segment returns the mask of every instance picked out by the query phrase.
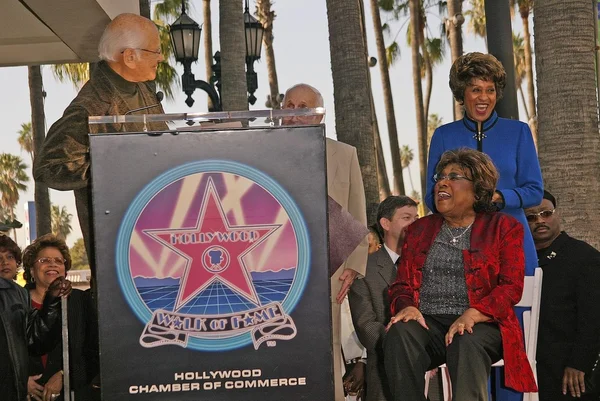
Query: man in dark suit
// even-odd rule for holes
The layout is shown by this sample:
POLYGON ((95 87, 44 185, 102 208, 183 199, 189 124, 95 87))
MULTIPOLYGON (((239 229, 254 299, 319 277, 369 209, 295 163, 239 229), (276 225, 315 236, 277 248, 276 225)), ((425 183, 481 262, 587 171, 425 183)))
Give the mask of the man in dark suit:
POLYGON ((571 400, 598 400, 598 396, 586 395, 584 391, 584 376, 589 374, 598 357, 600 334, 600 308, 598 304, 600 297, 600 252, 585 242, 573 238, 561 231, 560 218, 555 197, 546 190, 541 204, 525 210, 529 226, 536 246, 539 265, 543 270, 543 278, 537 352, 537 372, 540 401, 571 400))
POLYGON ((378 251, 370 255, 368 259, 365 277, 354 282, 349 293, 349 300, 355 329, 359 339, 367 350, 367 356, 366 401, 384 401, 392 399, 387 383, 384 367, 383 350, 382 345, 386 332, 385 328, 391 317, 388 296, 388 286, 393 283, 396 277, 396 263, 399 258, 403 244, 405 228, 418 218, 417 205, 411 198, 404 196, 390 196, 379 204, 377 215, 377 224, 379 232, 383 235, 384 244, 378 251))

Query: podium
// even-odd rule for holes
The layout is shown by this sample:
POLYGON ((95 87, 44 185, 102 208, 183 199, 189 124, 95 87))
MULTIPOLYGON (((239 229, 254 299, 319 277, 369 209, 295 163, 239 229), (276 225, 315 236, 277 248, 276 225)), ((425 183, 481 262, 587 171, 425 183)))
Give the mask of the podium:
POLYGON ((332 351, 328 260, 327 199, 324 126, 245 128, 214 131, 195 131, 185 128, 164 132, 119 133, 90 135, 93 218, 97 275, 102 399, 112 401, 131 400, 333 400, 332 351))

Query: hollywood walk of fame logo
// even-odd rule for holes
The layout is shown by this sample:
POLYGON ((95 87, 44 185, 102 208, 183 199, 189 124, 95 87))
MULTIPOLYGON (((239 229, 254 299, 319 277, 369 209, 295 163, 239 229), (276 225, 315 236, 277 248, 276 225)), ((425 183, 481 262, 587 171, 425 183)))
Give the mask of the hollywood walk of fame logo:
POLYGON ((170 344, 201 350, 224 350, 237 348, 252 343, 256 349, 267 340, 289 340, 295 337, 297 329, 290 315, 302 295, 308 276, 309 247, 307 230, 297 206, 280 185, 260 171, 238 163, 222 161, 202 161, 181 166, 159 176, 140 193, 127 212, 117 240, 117 270, 120 283, 128 302, 138 317, 146 324, 139 343, 146 348, 170 344))

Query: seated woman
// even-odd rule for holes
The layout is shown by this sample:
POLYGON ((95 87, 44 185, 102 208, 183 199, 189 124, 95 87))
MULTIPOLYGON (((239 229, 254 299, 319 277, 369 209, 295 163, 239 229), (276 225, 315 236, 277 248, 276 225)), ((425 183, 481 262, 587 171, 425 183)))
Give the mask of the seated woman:
POLYGON ((523 225, 509 215, 490 211, 498 177, 496 169, 488 156, 478 151, 464 148, 444 153, 436 167, 434 195, 436 209, 440 213, 424 217, 411 224, 407 229, 396 280, 389 289, 392 316, 385 341, 385 366, 394 400, 424 400, 425 372, 446 362, 450 374, 454 401, 488 400, 487 384, 492 364, 504 357, 506 385, 520 392, 537 392, 535 380, 524 350, 523 335, 513 309, 522 296, 524 280, 523 225))
MULTIPOLYGON (((96 314, 89 293, 74 289, 68 298, 68 316, 70 372, 70 382, 71 390, 75 392, 75 399, 79 401, 91 400, 92 389, 90 384, 99 371, 98 339, 96 314)), ((66 242, 51 234, 37 238, 23 253, 24 277, 27 283, 26 287, 30 292, 32 307, 39 308, 49 284, 57 277, 65 277, 71 266, 71 257, 66 242)), ((30 357, 29 368, 28 392, 31 400, 62 400, 63 378, 62 342, 49 353, 40 357, 30 357)))
POLYGON ((21 263, 21 251, 17 244, 8 236, 0 234, 0 277, 10 281, 16 279, 18 267, 21 263))

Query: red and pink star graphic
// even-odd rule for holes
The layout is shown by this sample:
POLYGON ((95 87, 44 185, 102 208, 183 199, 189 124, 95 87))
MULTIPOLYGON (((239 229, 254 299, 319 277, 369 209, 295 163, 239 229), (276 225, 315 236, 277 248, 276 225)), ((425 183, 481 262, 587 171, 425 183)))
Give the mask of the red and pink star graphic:
POLYGON ((246 264, 245 257, 271 234, 278 229, 281 225, 244 225, 232 226, 229 222, 212 179, 209 177, 198 216, 196 227, 171 229, 143 230, 146 234, 185 259, 186 263, 175 305, 175 312, 213 283, 219 281, 255 304, 261 305, 246 264))

